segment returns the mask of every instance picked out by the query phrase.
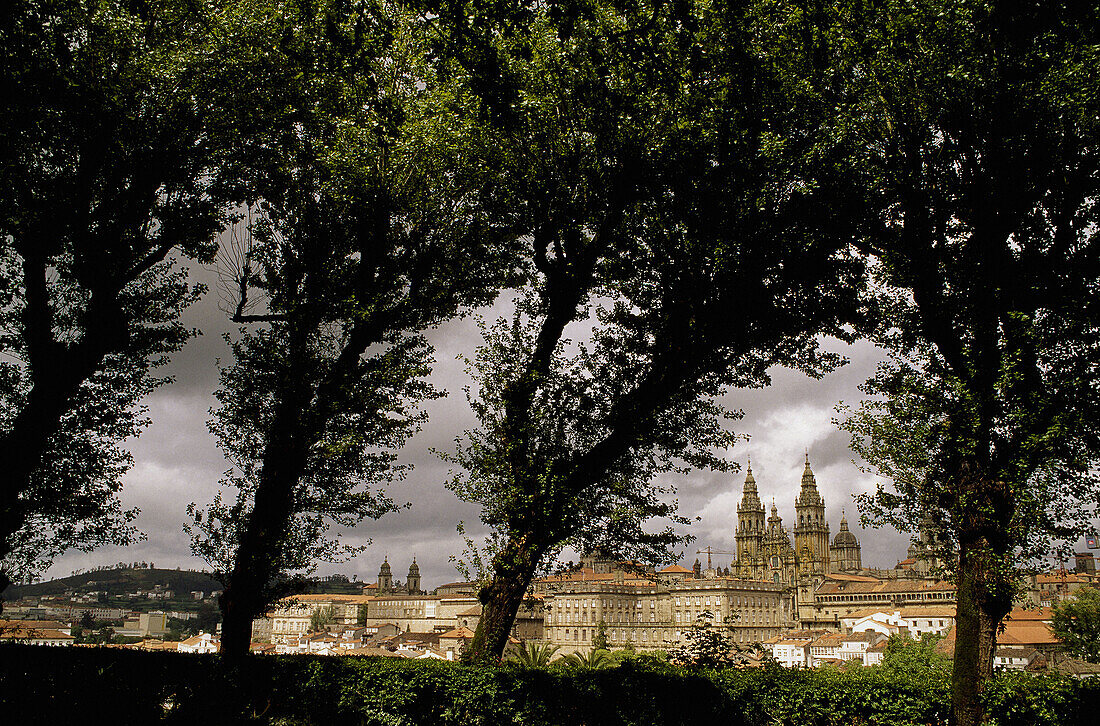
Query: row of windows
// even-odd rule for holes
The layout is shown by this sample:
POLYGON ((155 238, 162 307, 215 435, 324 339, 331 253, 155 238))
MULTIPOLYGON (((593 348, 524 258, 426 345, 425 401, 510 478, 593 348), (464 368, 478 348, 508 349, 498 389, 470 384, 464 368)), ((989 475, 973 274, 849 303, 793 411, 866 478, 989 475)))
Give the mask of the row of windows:
MULTIPOLYGON (((739 608, 776 607, 780 601, 774 597, 730 595, 724 598, 719 595, 707 596, 674 596, 673 601, 675 606, 720 607, 724 601, 730 608, 739 608)), ((573 600, 563 600, 558 603, 558 609, 563 611, 580 610, 588 608, 595 609, 599 604, 604 610, 616 609, 632 609, 632 605, 628 602, 616 600, 575 599, 573 600)), ((656 606, 656 600, 648 600, 648 606, 650 610, 654 610, 656 606)), ((634 604, 633 609, 640 609, 644 607, 642 599, 634 604)))
POLYGON ((818 595, 815 599, 819 602, 889 602, 895 600, 909 601, 914 600, 955 600, 955 595, 954 591, 945 592, 905 593, 884 593, 862 594, 828 595, 818 595))
MULTIPOLYGON (((668 645, 676 640, 681 631, 668 629, 622 629, 615 628, 607 630, 607 638, 614 644, 629 642, 657 645, 668 645)), ((556 641, 561 642, 587 642, 596 636, 598 630, 585 628, 577 629, 560 628, 556 632, 556 641)), ((755 642, 773 636, 775 632, 764 630, 751 630, 743 629, 734 633, 734 639, 739 642, 755 642)))

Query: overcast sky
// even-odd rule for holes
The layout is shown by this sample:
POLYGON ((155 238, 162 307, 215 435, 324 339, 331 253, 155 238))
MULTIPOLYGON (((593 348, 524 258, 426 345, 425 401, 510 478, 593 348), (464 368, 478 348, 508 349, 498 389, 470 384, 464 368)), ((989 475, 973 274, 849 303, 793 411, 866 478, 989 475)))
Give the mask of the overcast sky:
MULTIPOLYGON (((774 371, 772 386, 764 390, 735 390, 726 395, 725 404, 746 414, 732 427, 751 438, 726 454, 742 466, 736 475, 703 471, 675 479, 681 514, 698 520, 689 529, 698 539, 686 550, 681 564, 691 566, 697 549, 734 550, 733 536, 746 459, 750 457, 760 496, 768 508, 773 499, 789 530, 807 449, 825 503, 832 533, 837 531, 842 508, 847 510, 850 526, 861 540, 863 564, 887 568, 903 557, 909 538, 892 530, 868 531, 859 527, 852 496, 873 489, 876 481, 853 465, 847 437, 832 422, 838 401, 853 404, 862 397, 856 387, 872 373, 881 352, 866 343, 849 346, 833 340, 827 346, 847 356, 850 364, 818 381, 784 369, 774 371)), ((175 356, 167 371, 176 381, 157 390, 146 402, 153 423, 130 447, 136 463, 125 479, 123 502, 142 511, 136 522, 147 538, 129 547, 106 547, 89 554, 76 553, 59 558, 45 577, 65 576, 75 569, 120 562, 145 561, 160 567, 207 567, 190 553, 187 536, 182 532, 188 502, 209 503, 227 466, 206 426, 218 381, 218 360, 230 355, 221 335, 235 329, 219 306, 214 284, 209 293, 189 310, 185 323, 204 332, 175 356)), ((390 489, 392 499, 412 506, 360 526, 348 536, 349 543, 371 543, 366 552, 350 562, 320 566, 319 574, 338 572, 374 581, 383 557, 388 555, 396 577, 402 580, 415 553, 426 588, 461 579, 448 558, 464 548, 455 526, 463 520, 472 535, 481 532, 477 507, 460 501, 444 487, 450 467, 431 453, 431 449, 452 450, 455 437, 474 424, 463 390, 468 381, 458 355, 471 353, 479 338, 475 320, 454 320, 429 334, 437 350, 433 382, 450 395, 429 405, 430 421, 402 452, 403 460, 416 466, 408 478, 390 489)), ((194 277, 213 282, 213 270, 193 269, 194 277)), ((729 565, 730 556, 722 554, 715 565, 729 565)), ((485 315, 509 312, 503 304, 485 315)))

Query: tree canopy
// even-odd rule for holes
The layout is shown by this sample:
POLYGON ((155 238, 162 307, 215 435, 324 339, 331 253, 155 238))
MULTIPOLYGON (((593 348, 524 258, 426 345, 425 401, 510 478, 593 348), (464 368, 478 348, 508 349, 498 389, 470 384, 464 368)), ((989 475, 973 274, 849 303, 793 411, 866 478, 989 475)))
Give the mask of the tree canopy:
POLYGON ((138 401, 163 381, 151 373, 192 334, 178 323, 181 311, 197 297, 175 257, 210 258, 234 194, 233 149, 258 124, 219 110, 238 84, 243 59, 234 51, 233 13, 219 14, 217 3, 117 0, 99 2, 12 0, 0 19, 0 81, 5 102, 0 112, 4 132, 0 146, 0 440, 0 457, 5 463, 0 490, 0 590, 11 580, 32 576, 68 547, 88 548, 133 538, 132 513, 121 508, 116 494, 132 461, 119 442, 138 434, 146 422, 138 401))
POLYGON ((1065 644, 1067 652, 1090 662, 1100 663, 1100 590, 1094 587, 1082 587, 1070 596, 1054 605, 1051 623, 1051 631, 1065 644))
POLYGON ((732 416, 714 401, 728 386, 766 386, 768 368, 779 363, 818 375, 840 362, 817 349, 817 335, 851 336, 858 313, 859 264, 848 252, 845 201, 828 183, 808 181, 816 170, 827 176, 838 152, 813 132, 825 107, 813 89, 790 84, 777 66, 783 56, 769 40, 755 41, 758 17, 739 9, 700 3, 637 10, 592 4, 574 16, 542 11, 498 46, 519 100, 504 126, 502 175, 529 241, 530 275, 511 318, 488 324, 471 368, 478 385, 472 403, 479 422, 452 459, 464 468, 452 486, 463 497, 483 504, 483 519, 493 530, 493 582, 480 593, 486 607, 473 646, 475 657, 498 657, 516 608, 536 568, 564 546, 599 547, 628 559, 665 562, 681 536, 673 528, 651 529, 653 518, 681 521, 659 475, 701 466, 728 468, 719 453, 734 440, 722 423, 732 416))
POLYGON ((954 677, 956 719, 963 725, 980 720, 980 685, 991 675, 996 631, 1021 586, 1020 567, 1058 542, 1073 542, 1090 526, 1098 507, 1100 335, 1097 226, 1100 99, 1090 69, 1097 62, 1097 7, 1080 3, 921 2, 836 5, 834 22, 822 24, 841 84, 837 131, 864 139, 849 166, 854 193, 863 195, 868 209, 867 232, 854 243, 868 257, 879 298, 879 326, 872 339, 891 354, 864 391, 872 397, 846 421, 856 451, 891 483, 861 504, 871 521, 915 532, 922 522, 934 522, 951 549, 957 548, 958 620, 954 677))
POLYGON ((283 9, 287 31, 270 50, 288 100, 284 131, 261 153, 250 154, 257 218, 228 259, 233 290, 232 319, 249 327, 233 340, 234 363, 224 368, 212 430, 235 466, 224 483, 238 490, 233 502, 218 497, 205 511, 193 506, 194 550, 210 560, 227 586, 220 601, 225 618, 223 652, 247 653, 250 622, 276 600, 299 589, 319 560, 336 561, 360 549, 342 547, 328 532, 391 512, 395 505, 381 487, 404 477, 408 467, 397 462, 397 452, 425 419, 418 404, 440 394, 425 382, 433 352, 421 333, 471 305, 488 303, 509 274, 509 235, 490 221, 480 175, 488 152, 476 125, 477 107, 458 74, 447 75, 426 46, 424 19, 390 3, 349 3, 337 1, 283 9))

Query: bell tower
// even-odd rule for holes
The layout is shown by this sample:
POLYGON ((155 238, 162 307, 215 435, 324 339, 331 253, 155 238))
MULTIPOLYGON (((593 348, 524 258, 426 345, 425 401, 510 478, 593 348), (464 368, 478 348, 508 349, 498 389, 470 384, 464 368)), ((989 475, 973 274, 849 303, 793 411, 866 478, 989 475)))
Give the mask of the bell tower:
POLYGON ((765 532, 765 509, 759 499, 756 482, 752 472, 750 459, 748 464, 746 476, 743 487, 743 495, 738 511, 738 520, 735 535, 738 562, 754 561, 762 556, 762 544, 765 532))
POLYGON ((391 567, 388 561, 388 555, 381 565, 378 578, 377 594, 387 594, 393 592, 393 584, 391 567))
POLYGON ((815 477, 812 471, 807 452, 800 492, 795 502, 795 517, 794 528, 795 550, 799 557, 804 559, 808 554, 809 562, 800 562, 800 569, 805 572, 824 573, 829 572, 829 529, 825 515, 825 502, 817 489, 815 477))
POLYGON ((416 595, 421 593, 420 584, 420 571, 414 554, 414 558, 408 572, 406 584, 407 584, 407 590, 409 595, 416 595))

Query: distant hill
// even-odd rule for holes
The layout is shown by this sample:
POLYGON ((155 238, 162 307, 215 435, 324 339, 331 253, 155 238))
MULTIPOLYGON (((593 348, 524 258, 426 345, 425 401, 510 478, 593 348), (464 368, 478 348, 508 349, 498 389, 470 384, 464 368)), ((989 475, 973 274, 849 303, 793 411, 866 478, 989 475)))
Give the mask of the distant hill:
POLYGON ((112 569, 98 570, 28 585, 10 587, 1 594, 5 601, 11 601, 26 597, 60 595, 70 590, 76 593, 84 593, 92 591, 104 591, 111 595, 121 594, 142 590, 152 590, 156 584, 164 586, 182 596, 195 590, 209 593, 224 588, 207 573, 189 570, 122 567, 112 569))
MULTIPOLYGON (((191 591, 201 591, 207 594, 213 591, 222 590, 223 586, 207 573, 190 570, 122 567, 88 572, 67 577, 21 586, 11 586, 2 593, 3 600, 10 602, 21 598, 60 595, 70 590, 77 594, 95 591, 104 591, 111 595, 123 594, 141 590, 151 590, 158 584, 176 592, 177 597, 186 597, 191 591)), ((341 594, 360 594, 364 583, 337 579, 322 579, 313 582, 307 591, 314 593, 341 594)))

